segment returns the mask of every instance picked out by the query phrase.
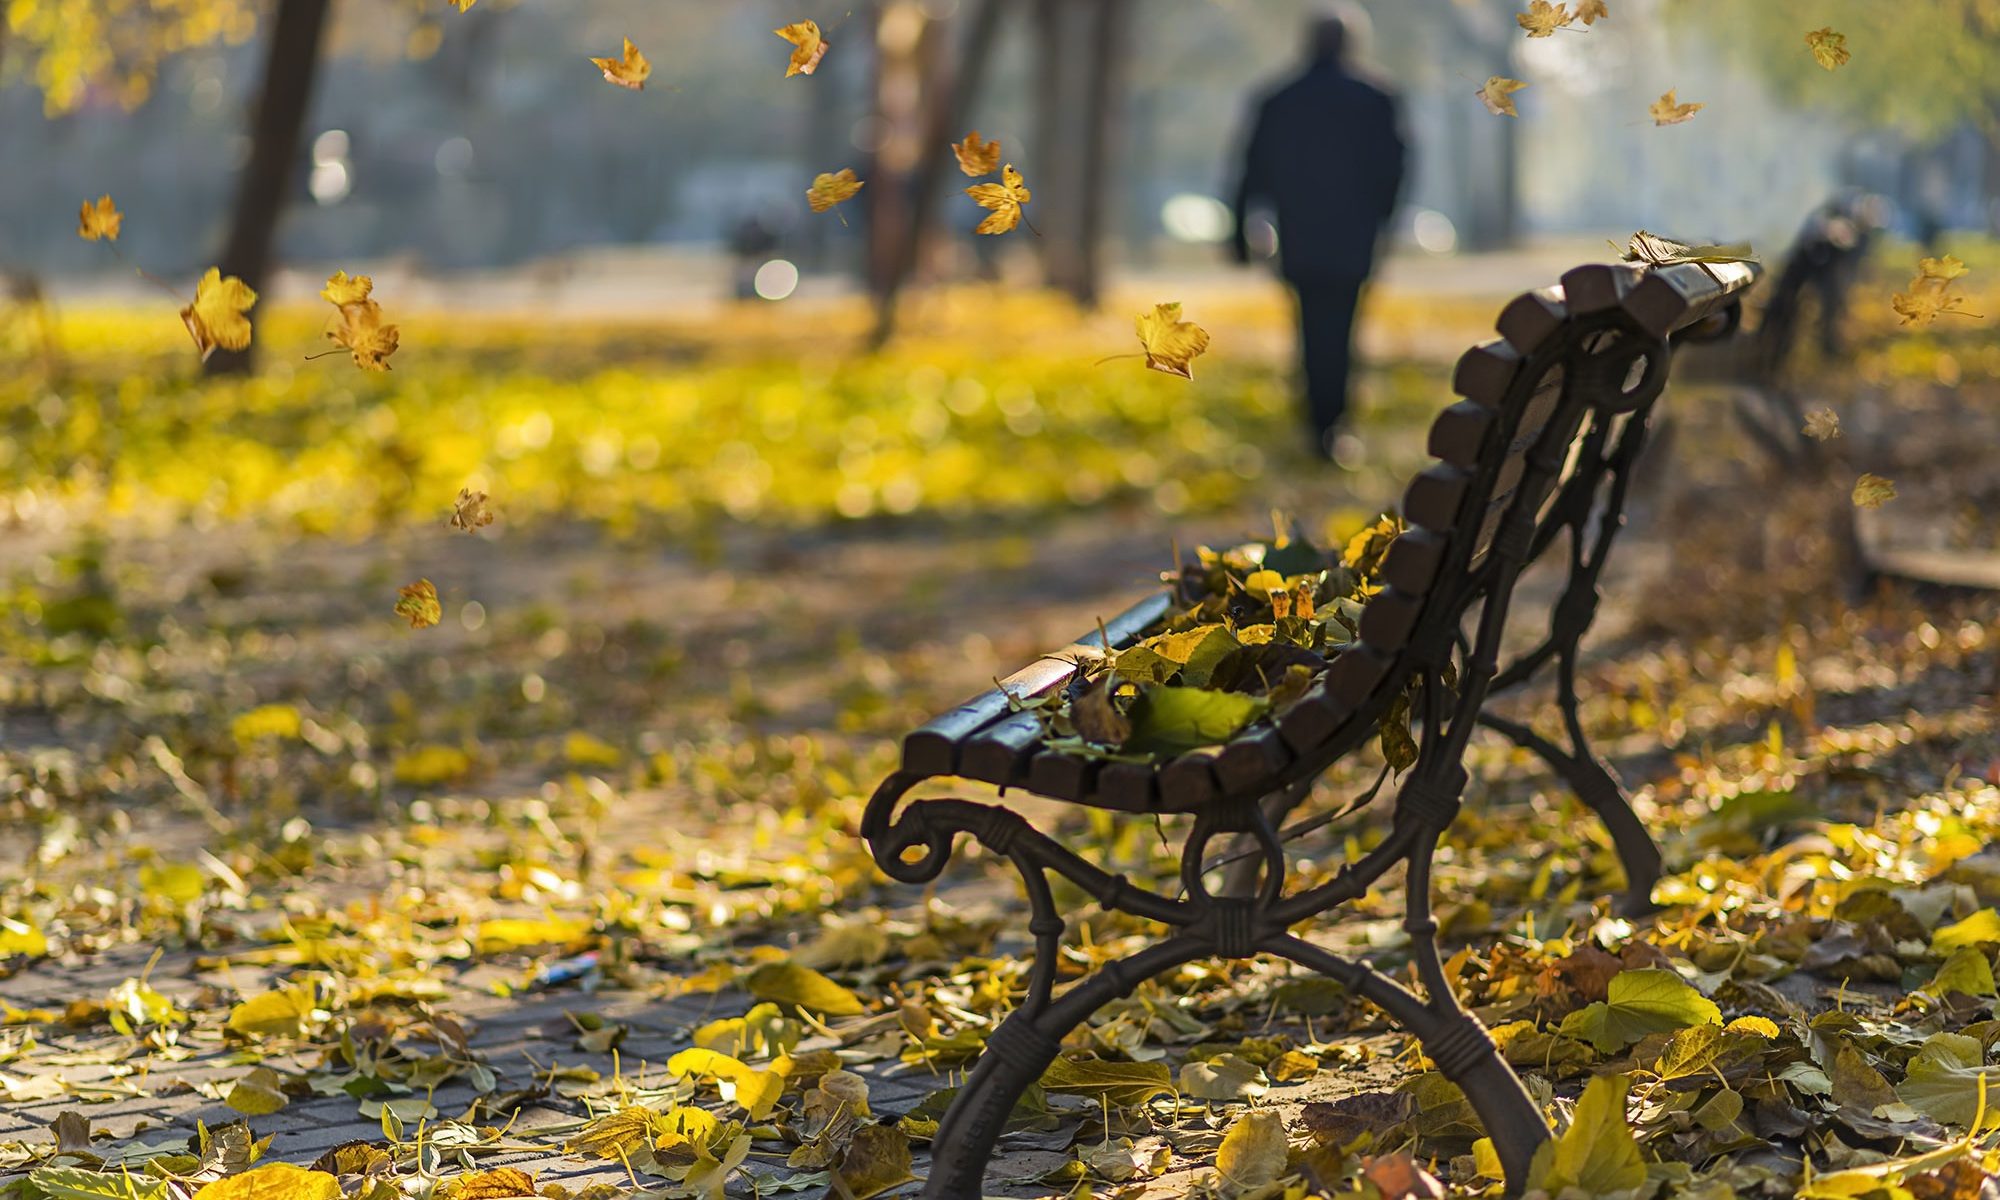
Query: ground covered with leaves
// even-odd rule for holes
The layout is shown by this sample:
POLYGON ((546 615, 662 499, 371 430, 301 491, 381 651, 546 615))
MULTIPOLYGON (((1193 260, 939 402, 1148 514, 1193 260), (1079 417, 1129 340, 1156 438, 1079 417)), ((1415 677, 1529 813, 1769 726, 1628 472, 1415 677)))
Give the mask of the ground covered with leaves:
MULTIPOLYGON (((913 1192, 949 1091, 1027 984, 1014 876, 973 851, 929 894, 885 884, 855 836, 859 807, 907 727, 1121 608, 1192 547, 1264 534, 1278 505, 1326 544, 1344 544, 1401 491, 1458 349, 1497 303, 1376 296, 1356 471, 1311 465, 1297 447, 1274 307, 1190 311, 1215 337, 1193 383, 1101 358, 1130 337, 1126 321, 1081 319, 1038 300, 967 294, 927 301, 908 343, 877 357, 853 351, 858 314, 563 329, 408 318, 393 373, 297 362, 236 386, 190 381, 175 326, 130 313, 67 313, 55 355, 29 329, 8 332, 0 679, 0 1192, 16 1200, 290 1200, 913 1192), (398 594, 427 579, 438 624, 412 629, 398 594), (1006 355, 965 348, 973 323, 1006 355)), ((1655 919, 1613 918, 1616 856, 1564 789, 1498 741, 1474 742, 1472 800, 1447 842, 1436 881, 1455 979, 1563 1133, 1536 1178, 1551 1195, 1977 1197, 1990 1184, 1996 950, 2000 952, 2000 601, 1887 589, 1849 603, 1830 564, 1849 476, 1794 480, 1759 462, 1732 420, 1727 389, 1692 382, 1667 397, 1677 431, 1639 496, 1584 677, 1586 723, 1659 829, 1671 869, 1655 919)), ((1098 1015, 1021 1109, 988 1184, 997 1195, 1423 1196, 1497 1191, 1494 1161, 1466 1102, 1380 1012, 1332 984, 1262 960, 1184 967, 1098 1015)), ((1991 549, 1961 433, 2000 407, 2000 359, 1972 333, 1896 330, 1891 265, 1857 299, 1855 364, 1809 364, 1801 389, 1841 418, 1855 469, 1880 473, 1957 550, 1991 549)), ((1038 808, 1088 858, 1137 878, 1170 878, 1184 825, 1038 808)), ((1400 879, 1301 932, 1401 970, 1400 879)), ((1070 896, 1065 980, 1158 934, 1070 896)), ((1364 809, 1301 844, 1300 878, 1321 876, 1383 835, 1386 814, 1364 809)), ((1323 780, 1313 804, 1336 807, 1375 777, 1373 751, 1323 780)), ((309 341, 317 314, 277 314, 259 337, 309 341)))

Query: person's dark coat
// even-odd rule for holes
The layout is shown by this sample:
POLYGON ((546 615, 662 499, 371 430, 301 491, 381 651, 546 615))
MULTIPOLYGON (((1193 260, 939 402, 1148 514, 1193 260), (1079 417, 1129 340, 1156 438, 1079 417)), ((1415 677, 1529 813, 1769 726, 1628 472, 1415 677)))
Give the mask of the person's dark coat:
POLYGON ((1364 278, 1371 271, 1377 238, 1394 213, 1404 174, 1405 152, 1394 99, 1382 89, 1331 60, 1319 62, 1263 100, 1257 108, 1236 198, 1236 253, 1247 260, 1244 223, 1249 210, 1262 204, 1276 210, 1281 274, 1293 282, 1364 278))

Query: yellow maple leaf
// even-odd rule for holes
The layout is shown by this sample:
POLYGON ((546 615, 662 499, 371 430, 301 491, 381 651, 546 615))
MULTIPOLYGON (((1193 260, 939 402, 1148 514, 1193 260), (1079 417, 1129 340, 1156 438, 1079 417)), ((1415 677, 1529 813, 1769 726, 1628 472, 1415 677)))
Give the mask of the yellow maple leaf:
POLYGON ((1805 435, 1817 441, 1825 441, 1840 436, 1841 432, 1838 414, 1829 407, 1819 407, 1807 413, 1803 430, 1805 435))
POLYGON ((365 275, 348 276, 344 271, 336 271, 327 281, 321 293, 324 299, 337 306, 367 302, 372 292, 372 277, 365 275))
POLYGON ((1932 324, 1939 315, 1953 314, 1976 318, 1981 316, 1964 308, 1964 297, 1951 294, 1943 287, 1914 286, 1911 292, 1893 294, 1891 300, 1892 309, 1902 318, 1901 325, 1932 324))
MULTIPOLYGON (((844 168, 837 172, 816 174, 806 195, 810 209, 815 212, 824 212, 851 198, 865 185, 865 181, 859 180, 852 168, 844 168)), ((845 224, 845 218, 841 215, 840 220, 845 224)))
POLYGON ((279 1162, 269 1163, 206 1183, 194 1193, 194 1200, 338 1200, 343 1191, 337 1178, 328 1173, 279 1162))
POLYGON ((1902 319, 1902 324, 1932 324, 1938 316, 1949 313, 1976 318, 1980 315, 1964 308, 1965 298, 1951 293, 1952 283, 1970 271, 1958 258, 1948 255, 1941 258, 1926 257, 1920 260, 1916 275, 1911 278, 1907 293, 1895 293, 1890 304, 1902 319))
POLYGON ((1676 89, 1670 89, 1649 107, 1649 114, 1654 120, 1657 127, 1681 123, 1690 119, 1706 105, 1700 102, 1677 103, 1676 89))
POLYGON ((478 0, 446 0, 447 3, 456 8, 458 12, 462 13, 466 11, 475 4, 478 0))
POLYGON ((1609 18, 1606 0, 1580 0, 1575 11, 1575 17, 1587 26, 1594 25, 1596 20, 1609 18))
POLYGON ((1182 307, 1179 302, 1160 303, 1150 312, 1141 314, 1136 321, 1136 331, 1144 349, 1147 367, 1188 379, 1192 378, 1191 361, 1208 349, 1210 337, 1207 331, 1197 324, 1180 320, 1182 307))
POLYGON ((252 326, 243 313, 256 304, 257 294, 238 277, 222 277, 218 268, 210 267, 199 282, 193 303, 181 310, 180 314, 204 362, 217 348, 233 351, 245 350, 251 342, 252 326))
POLYGON ((951 145, 959 166, 965 175, 975 178, 992 173, 999 165, 1002 144, 997 140, 984 141, 976 129, 969 133, 963 141, 951 145))
POLYGON ((975 229, 976 233, 997 235, 1013 230, 1021 223, 1023 216, 1022 206, 1031 201, 1031 192, 1024 184, 1023 176, 1010 164, 1006 164, 1002 174, 1002 182, 975 184, 964 190, 978 205, 991 211, 975 229))
POLYGON ((1917 280, 1937 280, 1948 283, 1969 273, 1969 269, 1962 261, 1951 255, 1946 255, 1941 258, 1923 257, 1919 263, 1917 280))
POLYGON ((101 238, 115 242, 121 232, 122 216, 107 193, 94 202, 86 200, 81 206, 79 217, 78 236, 84 240, 95 241, 101 238))
POLYGON ((816 21, 808 19, 784 26, 774 31, 776 35, 793 44, 794 48, 787 65, 786 77, 813 74, 830 47, 816 21))
POLYGON ((1807 33, 1805 41, 1817 62, 1826 70, 1832 71, 1849 62, 1852 56, 1846 47, 1846 36, 1827 27, 1807 33))
POLYGON ((348 350, 355 365, 361 369, 371 371, 386 371, 390 369, 387 359, 399 348, 399 330, 396 325, 383 323, 379 303, 370 300, 340 306, 341 324, 326 335, 337 345, 348 350))
POLYGON ((453 505, 453 511, 449 521, 449 527, 469 533, 493 523, 495 516, 488 506, 488 496, 485 492, 462 489, 453 505))
POLYGON ((1575 18, 1562 3, 1552 3, 1548 0, 1531 0, 1528 11, 1517 14, 1516 19, 1520 27, 1524 29, 1530 38, 1551 36, 1555 30, 1569 25, 1575 18))
POLYGON ((1865 472, 1857 479, 1852 492, 1852 502, 1856 507, 1875 509, 1896 498, 1897 492, 1893 482, 1883 477, 1865 472))
POLYGON ((396 614, 405 618, 413 629, 429 628, 438 624, 442 616, 441 605, 434 585, 426 578, 420 578, 417 582, 399 588, 399 598, 394 609, 396 614))
POLYGON ((1489 111, 1496 115, 1519 116, 1511 94, 1528 86, 1524 81, 1494 75, 1475 93, 1489 111))
POLYGON ((642 90, 652 70, 649 62, 628 37, 623 40, 622 56, 617 58, 591 56, 590 61, 600 68, 606 81, 615 85, 635 91, 642 90))

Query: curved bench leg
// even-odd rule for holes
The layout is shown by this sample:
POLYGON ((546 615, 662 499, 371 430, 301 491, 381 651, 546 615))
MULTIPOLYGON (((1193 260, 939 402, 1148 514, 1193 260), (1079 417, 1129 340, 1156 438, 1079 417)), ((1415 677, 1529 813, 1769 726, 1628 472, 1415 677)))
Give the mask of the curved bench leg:
POLYGON ((1025 1008, 1015 1010, 992 1034, 978 1062, 942 1120, 933 1141, 930 1174, 922 1195, 928 1200, 981 1200, 985 1170, 1015 1105, 1028 1087, 1038 1081, 1057 1055, 1063 1036, 1108 1002, 1123 997, 1148 978, 1212 953, 1212 946, 1203 938, 1180 934, 1103 968, 1037 1014, 1025 1008))
POLYGON ((1663 858, 1654 839, 1631 806, 1628 796, 1608 766, 1583 743, 1572 753, 1563 750, 1527 726, 1487 713, 1480 713, 1479 722, 1539 757, 1602 821, 1620 859, 1627 881, 1625 893, 1613 905, 1620 916, 1638 917, 1658 910, 1652 899, 1653 889, 1663 872, 1663 858))

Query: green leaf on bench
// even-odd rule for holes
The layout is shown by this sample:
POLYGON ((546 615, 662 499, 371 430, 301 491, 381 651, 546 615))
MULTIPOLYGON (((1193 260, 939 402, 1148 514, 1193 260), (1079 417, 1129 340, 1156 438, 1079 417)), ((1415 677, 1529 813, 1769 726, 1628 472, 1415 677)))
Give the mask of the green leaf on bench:
POLYGON ((1160 1096, 1172 1097, 1176 1094, 1170 1070, 1164 1062, 1132 1063, 1058 1057, 1041 1077, 1041 1085, 1046 1091, 1099 1098, 1115 1107, 1134 1107, 1160 1096))
POLYGON ((1200 688, 1159 686, 1144 689, 1129 710, 1133 731, 1122 750, 1165 757, 1225 741, 1265 711, 1269 703, 1264 698, 1200 688))
POLYGON ((1162 683, 1178 673, 1185 684, 1198 687, 1206 684, 1217 663, 1241 645, 1225 625, 1216 623, 1201 625, 1181 632, 1162 634, 1145 640, 1118 654, 1115 670, 1119 677, 1142 683, 1162 683))

